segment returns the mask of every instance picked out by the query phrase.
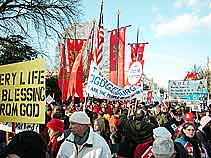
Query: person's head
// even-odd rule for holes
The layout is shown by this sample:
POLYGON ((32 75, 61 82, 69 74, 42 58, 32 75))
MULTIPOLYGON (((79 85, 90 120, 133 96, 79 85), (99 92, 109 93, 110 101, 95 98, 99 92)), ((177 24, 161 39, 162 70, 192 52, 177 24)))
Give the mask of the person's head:
POLYGON ((61 113, 62 111, 62 107, 58 105, 56 105, 53 110, 53 113, 61 113))
POLYGON ((140 120, 140 121, 144 119, 145 118, 145 114, 143 110, 142 109, 138 109, 135 113, 135 120, 140 120))
POLYGON ((172 136, 170 132, 164 127, 159 127, 154 129, 153 130, 153 136, 155 140, 154 140, 152 148, 153 153, 155 158, 169 158, 173 155, 174 151, 174 145, 172 140, 171 137, 172 136))
POLYGON ((47 123, 48 131, 50 139, 51 138, 55 136, 59 135, 59 134, 64 132, 64 122, 58 119, 52 119, 51 121, 47 123))
POLYGON ((190 122, 194 122, 195 118, 194 114, 191 112, 186 112, 184 116, 184 120, 186 123, 190 122))
POLYGON ((161 108, 161 112, 163 113, 167 113, 168 111, 168 107, 166 105, 162 105, 161 108))
POLYGON ((8 158, 18 158, 16 157, 25 158, 46 158, 47 148, 47 146, 39 133, 32 131, 24 131, 15 135, 11 140, 5 150, 5 154, 8 155, 8 158))
POLYGON ((158 115, 159 114, 161 110, 159 106, 156 106, 153 110, 155 115, 158 115))
POLYGON ((187 122, 189 123, 185 123, 183 124, 182 133, 183 135, 189 138, 193 138, 195 135, 196 131, 195 126, 192 122, 187 122))
POLYGON ((83 136, 86 131, 88 130, 90 123, 90 119, 86 113, 81 111, 77 111, 79 112, 74 112, 70 117, 70 129, 73 135, 83 136))

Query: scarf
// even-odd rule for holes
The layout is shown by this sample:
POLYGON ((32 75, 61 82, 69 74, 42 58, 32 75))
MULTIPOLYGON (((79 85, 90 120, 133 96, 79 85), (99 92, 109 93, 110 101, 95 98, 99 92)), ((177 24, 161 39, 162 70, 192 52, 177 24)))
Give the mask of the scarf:
POLYGON ((60 135, 61 137, 61 133, 58 133, 58 134, 51 138, 50 139, 48 146, 49 152, 49 158, 56 158, 57 153, 59 149, 59 144, 57 139, 60 135))
POLYGON ((185 137, 185 138, 188 142, 192 144, 193 148, 193 158, 201 158, 201 153, 199 147, 200 146, 201 148, 201 145, 196 137, 194 136, 193 138, 185 137))
POLYGON ((78 145, 80 145, 84 144, 87 140, 89 136, 90 130, 90 128, 87 129, 89 130, 86 130, 85 134, 81 137, 82 136, 75 135, 74 138, 74 143, 78 145))

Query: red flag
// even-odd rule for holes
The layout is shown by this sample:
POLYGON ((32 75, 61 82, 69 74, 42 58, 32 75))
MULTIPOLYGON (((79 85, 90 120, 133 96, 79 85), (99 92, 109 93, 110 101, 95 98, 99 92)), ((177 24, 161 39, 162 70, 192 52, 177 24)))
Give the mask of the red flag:
MULTIPOLYGON (((74 62, 77 56, 81 50, 84 43, 84 40, 80 40, 78 39, 70 40, 68 37, 67 41, 68 53, 68 60, 69 70, 70 70, 69 72, 71 73, 73 65, 74 62)), ((83 82, 83 73, 82 60, 79 65, 79 67, 77 73, 76 81, 77 87, 76 91, 73 93, 77 93, 80 99, 83 100, 83 86, 82 88, 83 82)), ((71 93, 69 92, 68 92, 69 94, 71 93)), ((70 80, 69 81, 70 83, 70 80)))
POLYGON ((196 80, 197 75, 196 74, 195 72, 188 72, 186 75, 184 80, 196 80))
POLYGON ((60 58, 60 66, 58 76, 58 84, 62 94, 62 100, 63 102, 66 98, 67 100, 68 87, 68 83, 67 70, 66 63, 65 48, 64 44, 60 44, 61 55, 60 58))
POLYGON ((125 80, 124 82, 125 78, 123 77, 125 77, 124 73, 125 67, 125 63, 124 65, 125 61, 125 37, 126 27, 124 27, 120 29, 119 34, 119 47, 118 51, 119 49, 118 56, 118 86, 123 87, 124 87, 125 83, 125 80))
POLYGON ((101 62, 103 58, 102 56, 104 41, 104 32, 103 17, 103 12, 102 14, 103 8, 103 3, 102 1, 101 8, 100 16, 99 25, 97 31, 97 48, 95 52, 95 58, 97 66, 100 62, 101 62))
POLYGON ((117 63, 118 65, 117 60, 117 33, 118 35, 117 31, 118 32, 116 28, 114 31, 113 29, 110 33, 110 81, 114 83, 117 83, 117 72, 116 74, 117 68, 117 63))
POLYGON ((130 44, 131 50, 131 58, 132 62, 139 61, 141 61, 143 59, 143 55, 145 46, 145 43, 139 43, 137 44, 130 44))
POLYGON ((152 100, 152 90, 148 90, 147 99, 147 100, 151 102, 152 100))
POLYGON ((70 76, 71 79, 69 83, 69 93, 73 98, 75 94, 77 91, 78 96, 83 100, 82 97, 83 99, 83 86, 81 80, 82 82, 83 76, 83 74, 81 77, 81 71, 84 71, 81 68, 82 63, 82 59, 84 51, 87 45, 87 44, 89 41, 93 32, 93 28, 89 35, 87 40, 81 49, 73 65, 72 70, 70 76))

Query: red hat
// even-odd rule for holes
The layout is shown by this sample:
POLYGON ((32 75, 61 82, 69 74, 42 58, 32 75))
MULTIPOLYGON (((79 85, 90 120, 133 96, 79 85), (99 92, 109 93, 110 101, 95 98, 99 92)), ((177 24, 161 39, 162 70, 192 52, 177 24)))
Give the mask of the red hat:
POLYGON ((184 121, 187 122, 194 122, 195 117, 193 113, 191 112, 187 112, 186 114, 185 112, 184 121))
POLYGON ((59 119, 53 118, 55 119, 53 119, 49 122, 47 123, 47 127, 53 129, 54 131, 58 131, 62 133, 64 132, 64 122, 59 119))

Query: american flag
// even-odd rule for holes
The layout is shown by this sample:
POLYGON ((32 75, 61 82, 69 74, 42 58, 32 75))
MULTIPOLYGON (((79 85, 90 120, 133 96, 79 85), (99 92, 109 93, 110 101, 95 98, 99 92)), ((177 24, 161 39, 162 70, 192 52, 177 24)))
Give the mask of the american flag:
POLYGON ((102 0, 101 9, 99 23, 97 31, 97 48, 95 52, 95 58, 97 66, 101 61, 102 61, 103 57, 102 55, 104 42, 104 32, 103 17, 103 12, 102 14, 103 8, 103 2, 102 0))

